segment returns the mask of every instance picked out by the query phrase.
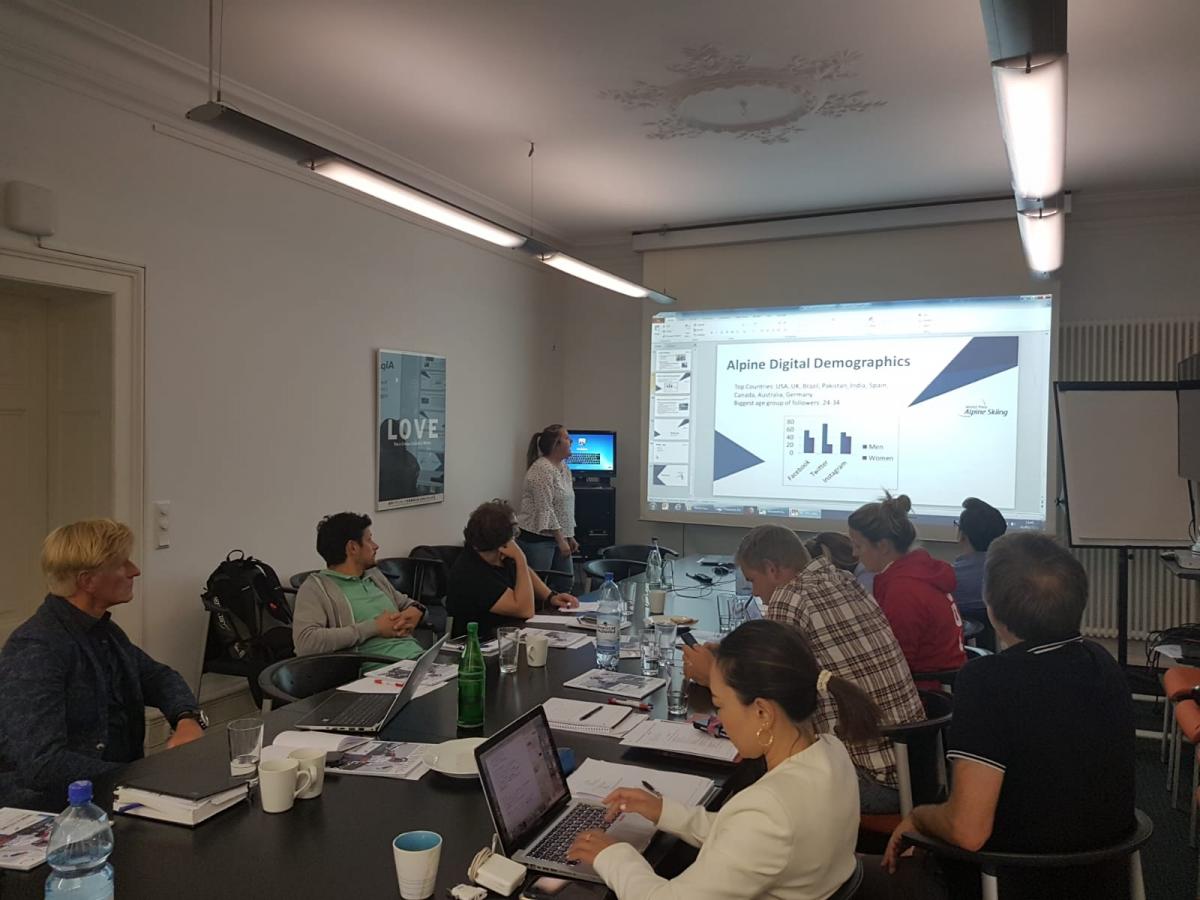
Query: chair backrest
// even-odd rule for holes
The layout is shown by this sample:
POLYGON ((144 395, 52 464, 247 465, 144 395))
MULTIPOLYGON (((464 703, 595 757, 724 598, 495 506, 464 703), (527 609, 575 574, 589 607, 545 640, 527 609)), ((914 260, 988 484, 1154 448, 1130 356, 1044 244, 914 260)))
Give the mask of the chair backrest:
POLYGON ((914 805, 941 801, 945 779, 945 757, 941 736, 952 720, 953 698, 940 691, 919 690, 919 694, 927 717, 919 722, 880 726, 881 733, 891 739, 895 753, 900 785, 901 815, 908 815, 914 805))
POLYGON ((607 574, 611 573, 616 581, 620 581, 626 578, 644 573, 646 569, 646 563, 625 559, 600 559, 591 561, 585 564, 584 570, 593 582, 591 589, 595 590, 597 581, 602 582, 607 574))
POLYGON ((291 588, 298 590, 307 579, 307 578, 316 573, 317 570, 308 570, 291 575, 289 581, 291 588))
POLYGON ((849 900, 854 897, 862 883, 864 875, 863 870, 863 865, 861 859, 856 854, 855 859, 855 868, 850 877, 832 894, 828 898, 828 900, 849 900))
MULTIPOLYGON (((645 563, 654 545, 640 544, 631 544, 629 545, 613 545, 603 548, 599 551, 601 559, 618 559, 639 561, 645 563)), ((663 556, 678 557, 677 552, 660 544, 659 549, 663 556)))
POLYGON ((358 678, 362 666, 367 663, 394 663, 393 658, 352 653, 335 653, 295 657, 274 664, 259 672, 259 685, 264 695, 278 702, 293 702, 345 684, 358 678))
MULTIPOLYGON (((917 682, 937 682, 948 688, 952 688, 962 667, 954 669, 913 673, 913 680, 917 682)), ((966 645, 964 649, 968 658, 967 663, 973 657, 991 655, 991 651, 983 648, 970 645, 966 645)))
POLYGON ((446 565, 439 559, 428 557, 394 557, 377 560, 377 566, 397 591, 426 605, 443 605, 446 591, 446 565))

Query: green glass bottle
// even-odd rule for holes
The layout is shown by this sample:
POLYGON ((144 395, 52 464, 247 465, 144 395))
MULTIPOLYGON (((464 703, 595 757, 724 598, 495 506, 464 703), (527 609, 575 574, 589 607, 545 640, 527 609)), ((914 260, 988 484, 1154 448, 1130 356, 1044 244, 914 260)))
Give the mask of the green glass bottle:
POLYGON ((467 641, 458 667, 458 715, 457 726, 465 728, 480 728, 484 722, 485 682, 485 663, 478 636, 478 624, 470 621, 467 628, 467 641))

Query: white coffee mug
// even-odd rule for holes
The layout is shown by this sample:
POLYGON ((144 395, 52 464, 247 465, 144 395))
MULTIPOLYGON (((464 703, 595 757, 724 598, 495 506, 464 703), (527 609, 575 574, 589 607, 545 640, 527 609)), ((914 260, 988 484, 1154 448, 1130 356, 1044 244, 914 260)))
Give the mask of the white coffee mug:
POLYGON ((666 590, 657 589, 649 591, 649 599, 650 615, 656 615, 663 614, 665 610, 666 594, 666 590))
POLYGON ((323 789, 326 755, 326 751, 313 749, 296 749, 289 754, 289 758, 297 760, 299 764, 299 771, 306 772, 310 775, 310 782, 309 786, 297 794, 299 799, 310 799, 320 796, 323 789))
POLYGON ((531 633, 525 637, 527 662, 530 667, 544 667, 547 663, 549 640, 545 634, 535 634, 531 633))
POLYGON ((295 797, 311 785, 311 775, 306 771, 301 771, 299 760, 290 758, 263 761, 259 766, 259 782, 262 807, 266 813, 281 813, 293 808, 295 797))
POLYGON ((393 841, 393 853, 400 895, 405 900, 422 900, 434 894, 442 844, 442 837, 433 831, 413 831, 400 834, 393 841))

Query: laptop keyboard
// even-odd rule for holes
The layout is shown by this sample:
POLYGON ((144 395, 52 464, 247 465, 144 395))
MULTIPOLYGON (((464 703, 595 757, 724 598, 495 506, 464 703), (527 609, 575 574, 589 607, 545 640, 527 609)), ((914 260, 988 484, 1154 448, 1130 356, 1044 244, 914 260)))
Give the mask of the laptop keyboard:
POLYGON ((330 717, 330 721, 341 727, 366 727, 376 725, 386 713, 395 697, 382 695, 367 695, 356 699, 340 711, 330 717))
POLYGON ((559 864, 568 864, 566 853, 579 833, 592 829, 606 830, 611 823, 605 821, 606 808, 599 806, 578 804, 554 826, 553 830, 542 839, 528 854, 531 858, 559 864))

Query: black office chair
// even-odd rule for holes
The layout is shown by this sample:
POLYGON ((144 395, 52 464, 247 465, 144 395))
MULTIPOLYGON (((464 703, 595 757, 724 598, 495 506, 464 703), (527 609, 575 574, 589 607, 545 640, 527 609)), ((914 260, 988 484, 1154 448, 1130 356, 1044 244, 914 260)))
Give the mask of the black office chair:
POLYGON ((263 695, 263 712, 270 711, 272 701, 282 703, 294 702, 353 681, 359 677, 363 665, 373 663, 392 664, 397 661, 389 657, 352 653, 334 653, 294 657, 273 664, 259 672, 258 683, 263 695))
POLYGON ((852 874, 834 893, 829 896, 828 900, 850 900, 854 897, 862 883, 864 875, 862 861, 857 855, 855 858, 855 868, 852 874))
POLYGON ((625 559, 600 559, 587 562, 584 566, 584 570, 590 580, 589 590, 594 590, 598 587, 596 582, 602 582, 607 574, 611 573, 615 581, 620 581, 626 578, 644 573, 646 569, 646 563, 625 559))
MULTIPOLYGON (((918 682, 927 682, 936 681, 947 688, 952 689, 958 673, 962 670, 960 668, 927 672, 913 673, 913 681, 918 682)), ((964 647, 969 661, 971 657, 977 657, 991 655, 990 651, 980 647, 968 645, 964 647)))
POLYGON ((977 865, 980 869, 983 900, 999 900, 999 876, 1004 870, 1053 869, 1072 869, 1089 867, 1124 858, 1129 858, 1130 900, 1146 900, 1140 855, 1140 849, 1153 834, 1153 823, 1141 810, 1135 809, 1136 826, 1127 837, 1107 847, 1073 853, 1056 853, 1038 854, 979 851, 973 852, 921 834, 905 833, 901 840, 935 855, 977 865))
POLYGON ((316 573, 319 570, 308 570, 291 575, 289 582, 293 592, 298 591, 307 578, 316 573))
MULTIPOLYGON (((645 563, 654 545, 633 544, 631 545, 614 545, 602 548, 599 552, 601 559, 618 559, 639 561, 645 563)), ((664 558, 669 557, 676 557, 680 556, 676 551, 659 545, 659 549, 664 558)))
POLYGON ((424 625, 436 636, 445 635, 446 625, 445 601, 447 580, 447 565, 440 559, 423 556, 386 558, 377 561, 377 566, 397 591, 418 601, 428 609, 424 625))

